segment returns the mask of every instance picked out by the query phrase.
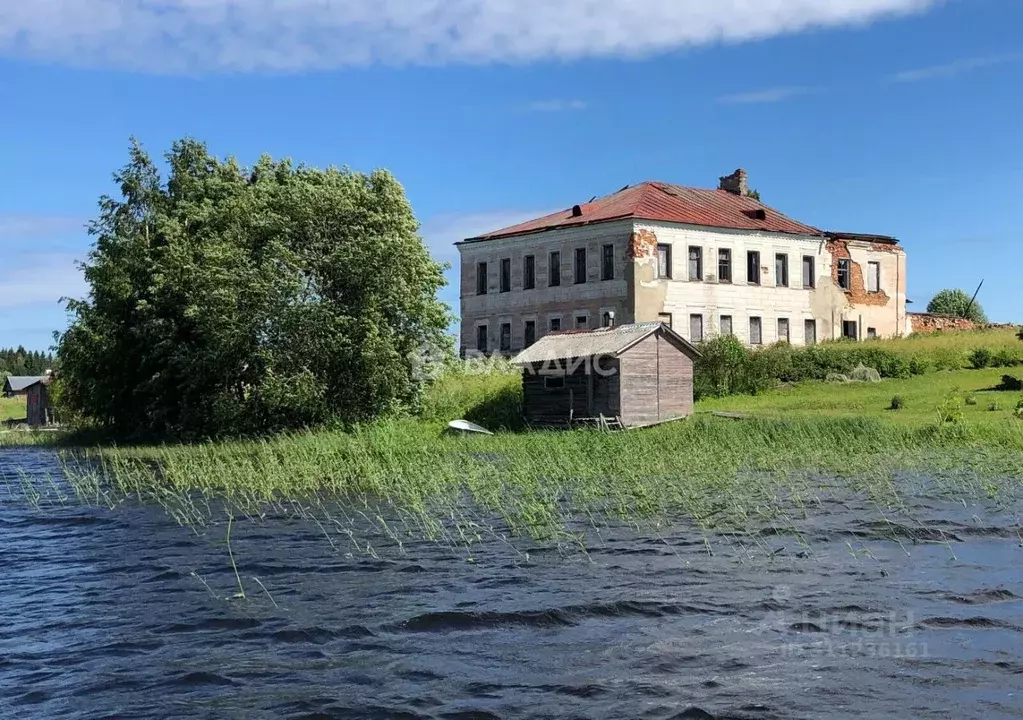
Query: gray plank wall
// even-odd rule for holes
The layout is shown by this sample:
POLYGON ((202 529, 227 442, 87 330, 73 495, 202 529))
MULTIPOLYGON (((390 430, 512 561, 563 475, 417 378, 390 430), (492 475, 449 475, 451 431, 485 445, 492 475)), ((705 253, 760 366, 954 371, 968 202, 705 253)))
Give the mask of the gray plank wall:
POLYGON ((690 416, 693 411, 693 387, 694 367, 693 362, 674 341, 663 335, 658 335, 659 393, 660 420, 667 420, 690 416))
POLYGON ((656 334, 648 337, 627 351, 620 357, 621 373, 621 416, 624 424, 630 426, 656 422, 660 420, 658 401, 659 396, 658 375, 658 338, 656 334))

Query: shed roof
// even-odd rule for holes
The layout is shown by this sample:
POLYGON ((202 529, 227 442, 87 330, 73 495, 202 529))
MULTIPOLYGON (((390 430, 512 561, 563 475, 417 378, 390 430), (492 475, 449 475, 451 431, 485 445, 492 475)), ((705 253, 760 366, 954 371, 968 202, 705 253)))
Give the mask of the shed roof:
POLYGON ((523 365, 597 356, 617 356, 659 330, 662 330, 680 343, 691 357, 696 358, 701 356, 697 348, 663 323, 641 323, 594 330, 570 331, 548 334, 514 358, 513 363, 523 365))
POLYGON ((5 382, 4 387, 4 392, 22 392, 34 385, 41 382, 49 382, 51 378, 48 376, 9 376, 5 382))
POLYGON ((748 196, 740 196, 727 191, 685 187, 662 182, 647 181, 634 186, 628 186, 613 194, 540 218, 463 241, 475 242, 532 233, 559 228, 579 226, 629 218, 654 221, 670 222, 710 227, 819 236, 824 235, 819 229, 792 219, 748 196))

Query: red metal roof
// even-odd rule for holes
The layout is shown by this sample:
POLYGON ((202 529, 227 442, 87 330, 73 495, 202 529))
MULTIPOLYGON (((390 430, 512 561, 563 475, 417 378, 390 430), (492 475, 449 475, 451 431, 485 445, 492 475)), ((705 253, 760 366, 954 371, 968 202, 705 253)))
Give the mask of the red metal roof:
POLYGON ((810 235, 823 235, 821 230, 794 220, 751 198, 739 196, 724 190, 713 190, 684 187, 660 182, 647 181, 585 204, 580 205, 581 215, 576 216, 570 209, 470 239, 474 241, 514 236, 559 228, 573 227, 628 218, 643 220, 670 222, 710 227, 810 235), (759 217, 757 211, 764 211, 759 217))

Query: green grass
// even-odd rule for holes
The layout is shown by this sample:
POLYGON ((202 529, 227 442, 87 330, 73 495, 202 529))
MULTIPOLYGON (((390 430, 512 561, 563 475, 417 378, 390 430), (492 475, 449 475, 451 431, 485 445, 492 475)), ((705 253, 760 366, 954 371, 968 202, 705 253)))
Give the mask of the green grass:
POLYGON ((26 399, 23 397, 18 397, 10 398, 0 397, 0 422, 15 419, 24 419, 26 416, 26 399))
POLYGON ((765 418, 870 418, 902 425, 921 427, 936 421, 937 409, 950 395, 960 398, 966 423, 978 427, 1020 422, 1012 416, 1017 402, 1023 398, 1023 393, 993 391, 1004 374, 1014 374, 1012 369, 986 369, 982 370, 941 371, 904 380, 883 380, 878 383, 860 383, 838 384, 819 382, 808 382, 754 396, 735 396, 707 399, 697 404, 697 411, 724 411, 748 413, 765 418), (905 402, 904 408, 897 411, 889 410, 893 396, 900 396, 905 402), (977 398, 977 405, 966 404, 966 397, 972 394, 977 398), (999 411, 990 411, 991 403, 998 403, 999 411))

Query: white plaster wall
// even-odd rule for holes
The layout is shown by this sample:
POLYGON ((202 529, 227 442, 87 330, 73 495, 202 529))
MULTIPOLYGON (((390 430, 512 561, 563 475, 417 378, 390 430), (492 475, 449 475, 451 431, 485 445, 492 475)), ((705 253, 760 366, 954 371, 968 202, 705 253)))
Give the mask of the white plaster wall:
POLYGON ((619 319, 623 317, 627 307, 628 289, 626 279, 628 243, 632 232, 632 220, 540 232, 528 235, 460 244, 461 268, 460 279, 461 348, 476 349, 476 327, 487 323, 491 350, 499 348, 500 323, 512 323, 512 352, 521 350, 524 344, 524 324, 526 320, 536 320, 538 339, 548 332, 550 318, 561 318, 563 331, 574 328, 576 315, 586 315, 589 328, 599 328, 603 311, 614 310, 619 319), (613 280, 601 280, 602 247, 606 244, 615 245, 615 271, 613 280), (585 247, 587 251, 587 283, 575 284, 575 249, 585 247), (561 285, 549 287, 549 253, 553 251, 561 251, 561 285), (500 260, 510 257, 512 274, 511 292, 500 293, 500 260), (535 289, 523 289, 524 257, 528 255, 535 256, 535 289), (476 295, 477 263, 488 262, 488 291, 486 295, 476 295))
POLYGON ((844 311, 844 319, 861 322, 861 337, 865 339, 869 328, 874 328, 877 332, 878 337, 887 338, 899 336, 906 334, 906 254, 900 247, 897 251, 877 250, 869 243, 861 242, 848 242, 848 248, 852 261, 860 265, 864 274, 864 283, 866 288, 869 263, 877 261, 880 265, 880 288, 889 298, 886 305, 870 305, 851 302, 844 311))
POLYGON ((749 343, 749 317, 761 317, 763 345, 778 341, 778 318, 789 319, 790 342, 795 345, 804 345, 804 321, 817 319, 817 340, 830 339, 830 328, 814 310, 816 292, 802 287, 802 263, 804 255, 814 257, 818 288, 830 278, 831 262, 820 237, 719 229, 639 222, 635 229, 653 231, 659 243, 672 245, 673 279, 654 281, 667 285, 662 312, 671 313, 675 330, 690 340, 690 315, 703 314, 704 340, 719 335, 720 316, 732 316, 733 334, 745 343, 749 343), (724 283, 717 281, 719 249, 730 249, 732 254, 732 283, 724 283), (688 279, 690 246, 702 247, 704 280, 688 279), (759 251, 761 264, 760 286, 747 283, 747 254, 751 251, 759 251), (775 254, 788 254, 789 287, 778 286, 775 271, 775 254))

